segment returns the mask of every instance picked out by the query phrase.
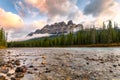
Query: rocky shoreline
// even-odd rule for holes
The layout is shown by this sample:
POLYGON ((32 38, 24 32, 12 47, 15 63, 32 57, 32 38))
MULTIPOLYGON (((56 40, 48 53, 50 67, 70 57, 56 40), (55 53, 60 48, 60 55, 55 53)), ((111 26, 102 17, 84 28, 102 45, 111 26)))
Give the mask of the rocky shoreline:
POLYGON ((27 70, 26 66, 22 66, 21 67, 20 62, 21 61, 17 60, 11 59, 13 60, 5 61, 0 62, 0 80, 19 80, 24 77, 24 73, 25 74, 27 70))
POLYGON ((28 52, 24 51, 22 52, 17 49, 17 53, 18 52, 20 53, 15 54, 14 50, 6 50, 2 56, 3 51, 2 50, 0 61, 0 80, 120 80, 120 54, 107 51, 104 53, 101 52, 96 50, 96 52, 82 51, 70 50, 66 50, 62 51, 58 49, 59 50, 49 50, 45 49, 41 50, 40 49, 41 53, 38 51, 33 54, 28 48, 28 52), (4 58, 4 61, 1 59, 4 58))

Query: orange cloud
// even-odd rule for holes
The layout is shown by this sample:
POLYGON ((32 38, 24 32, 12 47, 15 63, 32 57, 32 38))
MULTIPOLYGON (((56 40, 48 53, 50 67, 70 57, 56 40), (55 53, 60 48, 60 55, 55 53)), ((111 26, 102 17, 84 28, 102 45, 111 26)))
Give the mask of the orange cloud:
POLYGON ((46 14, 47 10, 46 0, 41 0, 43 1, 39 0, 25 0, 26 2, 30 4, 34 7, 36 7, 40 9, 42 11, 40 12, 45 12, 46 14))
POLYGON ((32 6, 33 7, 39 9, 40 13, 46 14, 47 18, 47 22, 51 22, 49 23, 53 22, 65 20, 71 20, 71 19, 76 21, 78 22, 79 20, 77 19, 81 19, 83 16, 83 14, 81 10, 79 10, 78 6, 76 4, 77 0, 70 0, 72 1, 68 0, 25 0, 25 1, 29 8, 32 6))
POLYGON ((2 9, 0 7, 0 25, 3 26, 3 27, 8 29, 13 28, 20 28, 23 24, 23 20, 17 15, 10 12, 6 12, 2 9))
POLYGON ((62 15, 63 16, 69 13, 69 11, 73 8, 70 8, 74 6, 69 2, 71 1, 65 0, 26 0, 26 3, 30 4, 34 7, 38 8, 42 14, 43 13, 48 14, 48 16, 52 16, 53 18, 53 16, 62 15))

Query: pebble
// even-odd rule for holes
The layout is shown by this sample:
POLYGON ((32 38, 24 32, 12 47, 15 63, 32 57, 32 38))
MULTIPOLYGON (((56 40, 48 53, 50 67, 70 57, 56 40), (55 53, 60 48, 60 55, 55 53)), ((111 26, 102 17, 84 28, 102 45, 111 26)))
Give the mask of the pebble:
POLYGON ((46 56, 44 55, 41 57, 44 59, 46 59, 46 56))
POLYGON ((11 80, 16 80, 16 78, 12 77, 11 76, 11 80))
POLYGON ((18 66, 20 65, 20 60, 17 60, 13 63, 18 66))
POLYGON ((17 73, 21 72, 24 73, 27 71, 26 67, 22 66, 23 67, 17 67, 15 71, 17 73))
POLYGON ((51 71, 51 69, 50 71, 47 67, 45 73, 50 73, 51 71))
POLYGON ((110 69, 110 73, 113 73, 112 69, 111 71, 110 69))
POLYGON ((40 63, 45 66, 47 63, 45 60, 40 63))
POLYGON ((117 67, 117 65, 113 65, 113 67, 117 67))
POLYGON ((10 69, 2 69, 1 71, 2 73, 7 74, 9 70, 10 69))
POLYGON ((9 77, 13 74, 8 73, 7 76, 9 77))
POLYGON ((30 64, 29 68, 33 68, 35 66, 31 65, 30 64))
POLYGON ((120 64, 117 65, 120 66, 120 64))
POLYGON ((85 63, 88 65, 89 65, 89 62, 85 63))
POLYGON ((26 72, 29 74, 33 74, 34 73, 30 71, 26 72))
POLYGON ((35 68, 33 69, 36 71, 39 69, 35 68))
POLYGON ((8 51, 9 54, 12 52, 8 51))
POLYGON ((20 73, 16 73, 15 77, 17 78, 21 78, 25 76, 24 75, 22 72, 18 72, 20 73))
POLYGON ((0 80, 6 80, 5 76, 0 75, 0 80))

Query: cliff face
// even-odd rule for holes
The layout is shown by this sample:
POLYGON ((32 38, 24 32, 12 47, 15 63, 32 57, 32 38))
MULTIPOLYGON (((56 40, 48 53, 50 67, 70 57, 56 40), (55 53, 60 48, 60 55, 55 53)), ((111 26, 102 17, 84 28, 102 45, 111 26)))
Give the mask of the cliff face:
POLYGON ((34 32, 29 33, 27 36, 33 36, 35 34, 46 34, 44 33, 53 34, 58 34, 67 33, 71 31, 72 29, 73 31, 77 29, 77 30, 83 28, 83 25, 81 24, 74 24, 72 20, 70 20, 70 22, 69 20, 67 24, 64 22, 55 23, 51 25, 47 25, 42 28, 41 30, 39 29, 38 29, 34 32))

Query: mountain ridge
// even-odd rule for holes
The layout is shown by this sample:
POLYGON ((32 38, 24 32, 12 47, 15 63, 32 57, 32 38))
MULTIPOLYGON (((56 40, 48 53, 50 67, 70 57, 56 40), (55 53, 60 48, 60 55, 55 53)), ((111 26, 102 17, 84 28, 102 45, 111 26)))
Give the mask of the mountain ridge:
POLYGON ((41 29, 37 29, 33 32, 29 33, 30 34, 26 35, 30 37, 36 34, 43 34, 47 33, 50 34, 59 35, 63 33, 69 33, 70 31, 74 31, 79 30, 83 28, 83 25, 81 24, 74 24, 72 20, 69 20, 66 24, 64 21, 56 23, 49 25, 48 24, 46 25, 41 29))

